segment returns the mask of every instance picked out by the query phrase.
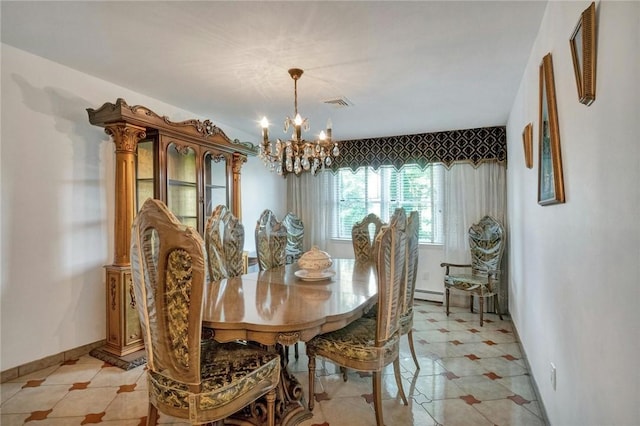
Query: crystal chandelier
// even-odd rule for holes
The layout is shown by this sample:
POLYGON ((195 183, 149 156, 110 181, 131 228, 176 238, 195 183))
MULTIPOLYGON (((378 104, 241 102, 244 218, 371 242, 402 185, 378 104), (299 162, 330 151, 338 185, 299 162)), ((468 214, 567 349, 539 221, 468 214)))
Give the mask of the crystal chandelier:
POLYGON ((291 140, 284 141, 277 139, 275 143, 269 141, 268 129, 269 123, 265 116, 261 121, 263 141, 260 147, 259 156, 263 161, 266 167, 280 175, 293 172, 297 175, 307 171, 313 175, 331 165, 332 159, 339 155, 338 142, 332 142, 331 133, 331 120, 328 121, 326 131, 321 131, 318 140, 312 141, 307 141, 302 138, 302 130, 309 131, 310 126, 307 119, 300 116, 297 106, 297 82, 303 73, 303 69, 294 68, 287 70, 294 81, 294 118, 286 117, 284 124, 284 133, 288 132, 289 128, 293 128, 291 140))

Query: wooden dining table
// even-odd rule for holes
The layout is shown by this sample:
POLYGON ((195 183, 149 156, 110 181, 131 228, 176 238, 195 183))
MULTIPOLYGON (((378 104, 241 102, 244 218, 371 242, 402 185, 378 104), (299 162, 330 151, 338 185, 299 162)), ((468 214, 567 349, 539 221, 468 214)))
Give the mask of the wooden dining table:
MULTIPOLYGON (((324 279, 302 278, 296 263, 264 271, 255 272, 210 283, 205 288, 203 326, 213 330, 215 340, 222 342, 241 340, 255 342, 281 352, 282 372, 276 400, 276 425, 294 425, 312 416, 305 403, 304 391, 296 379, 287 368, 287 360, 283 348, 299 341, 306 342, 316 335, 340 329, 359 318, 377 301, 377 282, 375 265, 371 263, 360 263, 352 259, 333 259, 333 264, 325 274, 324 279)), ((238 414, 238 424, 258 424, 255 408, 249 408, 238 414)))

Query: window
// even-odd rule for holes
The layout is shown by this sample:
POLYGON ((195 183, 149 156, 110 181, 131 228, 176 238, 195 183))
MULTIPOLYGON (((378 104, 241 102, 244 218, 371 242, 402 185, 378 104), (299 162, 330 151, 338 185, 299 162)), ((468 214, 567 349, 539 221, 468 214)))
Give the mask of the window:
POLYGON ((421 170, 417 165, 406 165, 399 171, 391 167, 382 167, 375 171, 369 167, 359 168, 356 173, 349 169, 339 169, 334 178, 331 230, 332 238, 341 239, 351 239, 351 230, 354 224, 370 213, 376 213, 384 222, 388 222, 395 209, 403 206, 407 213, 416 209, 420 215, 419 243, 443 244, 442 208, 443 166, 438 163, 421 170))

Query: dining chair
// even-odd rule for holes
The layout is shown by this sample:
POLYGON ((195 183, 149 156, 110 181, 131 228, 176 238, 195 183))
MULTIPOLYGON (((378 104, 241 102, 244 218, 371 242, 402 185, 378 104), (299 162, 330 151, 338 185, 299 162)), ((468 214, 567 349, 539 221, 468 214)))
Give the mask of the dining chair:
POLYGON ((260 270, 268 270, 276 267, 285 265, 286 261, 287 229, 282 223, 278 221, 275 214, 271 210, 267 209, 262 212, 258 220, 255 231, 255 239, 258 264, 260 270))
POLYGON ((251 345, 234 342, 221 344, 209 339, 203 344, 201 334, 204 301, 203 296, 207 273, 206 256, 203 240, 194 228, 183 226, 161 200, 147 199, 133 222, 131 241, 131 262, 134 293, 146 350, 149 399, 147 425, 156 425, 159 412, 171 416, 187 419, 192 425, 217 422, 252 404, 261 413, 262 421, 270 426, 274 424, 276 388, 280 375, 280 358, 278 354, 251 345), (255 403, 264 396, 267 402, 255 403))
POLYGON ((216 281, 226 278, 238 276, 244 274, 244 265, 243 252, 245 235, 244 231, 244 227, 237 217, 224 205, 218 205, 213 211, 211 215, 208 219, 205 228, 205 246, 207 250, 208 266, 211 281, 216 281))
POLYGON ((285 251, 286 255, 286 264, 291 264, 297 261, 302 256, 303 252, 304 224, 302 220, 293 212, 288 212, 284 217, 282 222, 287 231, 287 242, 285 251))
POLYGON ((361 317, 345 327, 336 331, 316 336, 307 342, 306 349, 309 360, 309 411, 314 409, 314 395, 316 360, 317 356, 329 359, 340 366, 358 371, 371 372, 374 398, 374 407, 377 426, 383 426, 382 397, 382 371, 390 362, 394 364, 394 374, 399 393, 404 405, 409 405, 403 390, 399 369, 399 324, 402 289, 404 278, 403 274, 406 245, 405 234, 393 225, 383 226, 376 237, 374 259, 376 266, 378 285, 378 302, 377 319, 361 317))
MULTIPOLYGON (((257 223, 255 233, 256 250, 259 270, 264 271, 280 266, 284 266, 287 262, 286 250, 288 242, 288 232, 286 227, 283 223, 278 221, 276 216, 270 209, 265 209, 260 216, 257 223)), ((296 359, 300 358, 298 344, 294 343, 294 354, 296 359)), ((284 345, 284 355, 287 361, 289 357, 289 347, 284 345)))
POLYGON ((473 313, 474 296, 479 297, 480 326, 483 326, 484 300, 493 297, 495 301, 495 307, 500 319, 502 320, 497 290, 498 292, 500 281, 500 266, 504 248, 505 234, 503 227, 497 220, 490 216, 486 216, 469 228, 468 236, 471 258, 471 264, 441 263, 441 267, 445 267, 444 286, 445 284, 446 314, 449 316, 450 290, 457 290, 467 293, 470 297, 470 309, 473 313), (451 268, 470 270, 470 273, 451 274, 451 268))
MULTIPOLYGON (((294 212, 288 212, 284 217, 282 222, 287 231, 287 242, 285 252, 285 264, 293 264, 303 255, 304 223, 294 212)), ((299 359, 299 348, 298 343, 295 343, 294 348, 294 353, 295 359, 299 359)), ((284 355, 288 357, 288 346, 284 355)))
POLYGON ((415 287, 419 258, 419 215, 418 211, 411 211, 408 217, 405 230, 406 235, 405 282, 403 296, 401 301, 402 305, 400 320, 400 335, 407 335, 410 350, 415 364, 418 370, 420 369, 414 346, 412 331, 413 331, 413 310, 415 291, 415 287))
MULTIPOLYGON (((390 219, 389 224, 393 224, 396 228, 405 233, 407 220, 406 216, 406 212, 404 208, 400 207, 395 209, 390 219)), ((364 314, 364 316, 372 318, 377 318, 377 303, 364 314)), ((347 381, 346 370, 342 369, 344 381, 347 381)), ((375 238, 371 240, 374 241, 371 245, 371 249, 375 250, 375 238)), ((380 222, 380 226, 384 226, 384 222, 380 222)), ((372 219, 374 222, 377 217, 372 219)), ((379 230, 373 235, 375 236, 379 230)), ((404 289, 403 292, 404 295, 404 289)))
POLYGON ((375 238, 384 223, 375 213, 369 213, 360 221, 355 223, 352 228, 352 243, 354 251, 354 256, 357 261, 362 262, 373 260, 373 253, 375 238))

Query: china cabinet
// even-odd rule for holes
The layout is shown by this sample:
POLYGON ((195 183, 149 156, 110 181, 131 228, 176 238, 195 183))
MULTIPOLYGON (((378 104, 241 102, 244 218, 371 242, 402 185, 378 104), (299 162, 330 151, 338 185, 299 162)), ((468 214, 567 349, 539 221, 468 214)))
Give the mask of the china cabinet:
POLYGON ((257 151, 253 144, 234 141, 228 138, 222 130, 209 121, 191 120, 174 122, 164 116, 160 116, 144 106, 130 106, 121 98, 114 103, 106 103, 98 109, 87 109, 90 123, 104 128, 115 144, 114 263, 106 266, 106 296, 107 330, 105 351, 119 357, 138 351, 144 347, 140 331, 132 286, 129 253, 132 222, 139 207, 149 197, 162 200, 183 224, 192 226, 202 233, 206 219, 218 203, 227 205, 236 217, 241 218, 241 168, 247 159, 247 155, 255 155, 257 151))

